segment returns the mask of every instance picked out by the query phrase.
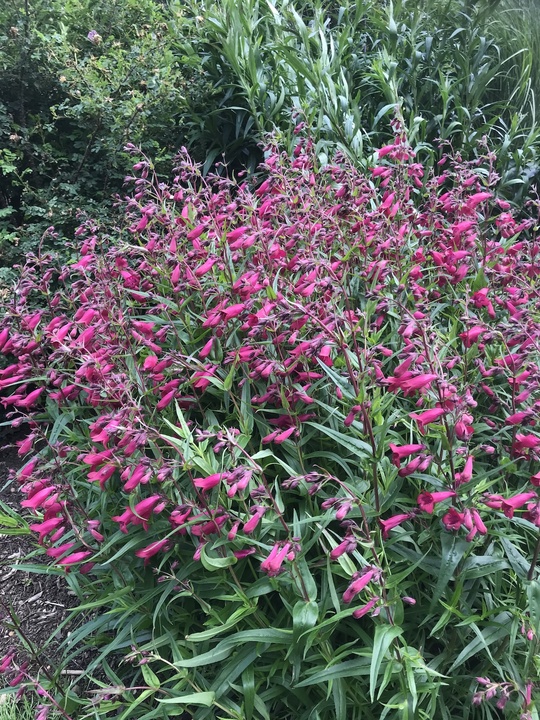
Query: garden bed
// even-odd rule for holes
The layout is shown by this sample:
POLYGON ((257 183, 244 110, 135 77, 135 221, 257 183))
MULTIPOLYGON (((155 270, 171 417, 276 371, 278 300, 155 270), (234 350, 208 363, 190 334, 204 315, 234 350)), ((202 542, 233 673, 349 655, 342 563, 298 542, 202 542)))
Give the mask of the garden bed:
MULTIPOLYGON (((20 651, 16 658, 19 663, 26 659, 36 668, 56 665, 59 658, 59 645, 66 636, 67 628, 60 629, 52 642, 48 640, 66 618, 71 607, 77 604, 75 597, 67 587, 63 577, 57 575, 25 571, 19 568, 36 549, 36 542, 28 535, 0 535, 0 582, 2 586, 0 636, 0 657, 5 656, 13 647, 20 651), (32 650, 26 647, 21 635, 31 644, 32 650), (19 631, 13 627, 18 623, 19 631)), ((17 469, 22 464, 14 446, 4 446, 0 455, 0 501, 17 512, 21 497, 11 480, 10 471, 17 469)), ((31 561, 39 563, 43 560, 38 556, 31 561)))

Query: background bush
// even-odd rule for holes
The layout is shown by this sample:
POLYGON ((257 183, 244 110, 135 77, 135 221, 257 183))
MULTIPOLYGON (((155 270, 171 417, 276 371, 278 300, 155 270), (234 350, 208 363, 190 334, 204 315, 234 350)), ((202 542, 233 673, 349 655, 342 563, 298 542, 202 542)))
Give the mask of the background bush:
POLYGON ((1 265, 9 267, 29 250, 36 249, 46 228, 53 224, 60 234, 54 247, 61 249, 78 224, 77 214, 81 209, 98 218, 111 212, 110 196, 119 191, 130 165, 123 148, 127 141, 133 141, 152 154, 158 167, 164 169, 186 140, 186 107, 206 103, 211 90, 204 77, 197 58, 181 57, 174 49, 175 42, 168 25, 173 16, 178 33, 185 27, 181 6, 167 7, 153 0, 119 2, 101 1, 18 0, 3 5, 0 11, 1 48, 0 113, 0 241, 1 265))

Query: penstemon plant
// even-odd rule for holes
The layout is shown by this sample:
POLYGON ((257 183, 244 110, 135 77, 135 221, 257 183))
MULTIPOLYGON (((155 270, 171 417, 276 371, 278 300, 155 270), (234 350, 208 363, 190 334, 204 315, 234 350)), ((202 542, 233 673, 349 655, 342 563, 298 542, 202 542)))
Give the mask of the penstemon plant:
POLYGON ((150 162, 133 147, 135 192, 124 200, 126 226, 106 230, 87 220, 78 230, 73 263, 58 269, 50 255, 28 256, 0 334, 1 351, 10 359, 0 374, 4 408, 30 429, 18 451, 30 457, 17 476, 39 545, 83 601, 72 616, 87 619, 64 641, 65 665, 90 641, 97 648, 85 675, 98 689, 85 693, 84 677, 68 693, 71 716, 97 717, 339 720, 393 718, 536 718, 540 590, 536 569, 540 545, 540 435, 535 430, 539 382, 540 299, 537 282, 540 265, 535 202, 522 219, 498 195, 493 152, 469 163, 448 151, 435 177, 417 158, 396 115, 393 142, 374 153, 369 173, 361 173, 341 157, 322 167, 300 125, 292 157, 268 141, 261 185, 203 175, 186 154, 181 155, 173 183, 160 183, 150 162))

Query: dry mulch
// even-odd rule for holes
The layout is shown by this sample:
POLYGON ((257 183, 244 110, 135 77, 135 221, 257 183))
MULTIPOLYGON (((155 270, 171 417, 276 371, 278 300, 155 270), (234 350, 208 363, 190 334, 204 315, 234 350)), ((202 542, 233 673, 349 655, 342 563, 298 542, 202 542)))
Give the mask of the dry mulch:
MULTIPOLYGON (((17 649, 17 663, 27 660, 35 671, 40 666, 55 666, 59 658, 58 646, 65 638, 68 630, 65 626, 48 645, 48 640, 68 614, 70 608, 78 604, 76 597, 68 588, 62 576, 42 574, 18 569, 21 564, 46 564, 47 559, 43 554, 28 558, 39 546, 30 535, 3 535, 0 525, 0 659, 12 648, 17 649), (12 614, 26 639, 33 648, 30 652, 13 627, 12 614)), ((22 466, 23 462, 18 456, 16 447, 4 444, 8 442, 14 443, 16 438, 13 436, 0 440, 0 501, 19 513, 19 503, 22 499, 10 472, 22 466)))

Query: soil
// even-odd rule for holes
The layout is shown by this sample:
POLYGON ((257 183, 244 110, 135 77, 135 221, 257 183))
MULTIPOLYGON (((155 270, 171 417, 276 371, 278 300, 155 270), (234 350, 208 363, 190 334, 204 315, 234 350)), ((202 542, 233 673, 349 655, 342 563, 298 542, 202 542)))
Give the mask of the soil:
MULTIPOLYGON (((50 637, 66 617, 70 608, 78 604, 76 597, 68 588, 62 576, 42 574, 18 569, 23 563, 45 564, 47 559, 40 555, 28 558, 39 546, 30 535, 2 535, 0 523, 0 659, 12 649, 17 649, 16 663, 20 664, 25 660, 29 661, 31 669, 36 670, 40 667, 55 666, 60 657, 58 646, 65 638, 69 628, 61 629, 54 639, 48 642, 50 637), (19 632, 13 626, 18 624, 19 632), (27 641, 20 638, 21 633, 27 641)), ((23 499, 11 479, 10 470, 20 468, 24 462, 17 456, 17 449, 14 445, 16 437, 12 436, 0 441, 0 493, 0 501, 19 513, 19 502, 23 499), (14 444, 5 445, 7 441, 14 444)), ((72 671, 77 672, 76 666, 72 671)))

